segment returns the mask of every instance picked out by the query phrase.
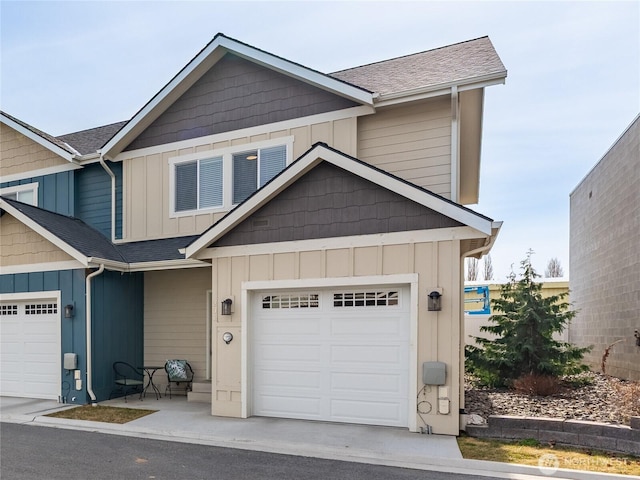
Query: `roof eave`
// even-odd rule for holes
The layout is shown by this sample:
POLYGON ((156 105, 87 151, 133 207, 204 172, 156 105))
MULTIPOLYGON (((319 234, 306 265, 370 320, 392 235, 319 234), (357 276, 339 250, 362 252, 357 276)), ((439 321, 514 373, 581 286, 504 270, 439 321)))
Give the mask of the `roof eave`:
POLYGON ((0 120, 11 128, 47 149, 66 160, 73 163, 80 154, 67 144, 68 147, 76 153, 70 152, 64 149, 33 131, 16 122, 12 119, 1 113, 0 114, 0 120))
POLYGON ((504 71, 492 74, 463 80, 459 80, 407 90, 378 95, 376 101, 376 107, 386 106, 445 95, 450 95, 452 87, 457 87, 458 92, 475 89, 483 88, 495 85, 504 84, 506 80, 507 72, 504 71))

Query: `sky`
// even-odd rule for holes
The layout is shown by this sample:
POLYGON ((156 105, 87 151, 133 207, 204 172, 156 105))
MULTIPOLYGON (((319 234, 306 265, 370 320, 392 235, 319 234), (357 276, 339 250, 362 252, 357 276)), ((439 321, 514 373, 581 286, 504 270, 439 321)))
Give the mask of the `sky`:
POLYGON ((569 278, 569 194, 602 157, 640 112, 640 1, 573 2, 551 1, 526 2, 338 1, 231 2, 209 1, 44 1, 40 2, 0 0, 0 109, 54 136, 129 119, 211 40, 218 32, 324 73, 427 50, 488 35, 509 73, 505 84, 486 88, 479 203, 469 207, 504 224, 491 254, 495 280, 505 280, 512 270, 517 273, 528 250, 533 250, 533 266, 542 275, 550 258, 557 258, 569 278))

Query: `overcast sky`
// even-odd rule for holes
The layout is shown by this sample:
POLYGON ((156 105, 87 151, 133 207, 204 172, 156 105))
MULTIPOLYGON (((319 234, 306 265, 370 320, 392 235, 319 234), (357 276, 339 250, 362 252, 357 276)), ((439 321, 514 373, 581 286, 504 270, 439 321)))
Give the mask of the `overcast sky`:
POLYGON ((314 1, 266 2, 92 2, 37 2, 0 0, 1 48, 0 103, 2 110, 50 134, 59 135, 129 119, 219 32, 324 73, 435 48, 488 35, 509 72, 506 84, 486 89, 480 203, 470 207, 504 224, 492 254, 496 279, 505 280, 513 264, 516 272, 528 249, 534 250, 534 266, 542 274, 549 259, 556 256, 569 277, 569 195, 640 111, 640 2, 452 2, 326 2, 314 1))

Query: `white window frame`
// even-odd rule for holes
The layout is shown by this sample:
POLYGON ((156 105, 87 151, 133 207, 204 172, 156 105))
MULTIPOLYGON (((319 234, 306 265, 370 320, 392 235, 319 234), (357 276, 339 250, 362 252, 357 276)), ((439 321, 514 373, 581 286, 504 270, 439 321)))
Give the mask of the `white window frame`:
POLYGON ((286 154, 285 167, 293 161, 292 157, 294 136, 287 136, 256 142, 249 143, 173 157, 168 158, 169 170, 169 218, 177 218, 206 213, 216 213, 225 212, 237 205, 233 203, 233 155, 244 152, 278 146, 285 146, 286 154), (223 173, 223 206, 181 211, 176 211, 175 206, 176 182, 176 166, 185 163, 209 159, 222 157, 223 173))
MULTIPOLYGON (((29 204, 34 206, 38 206, 38 189, 39 185, 37 181, 32 183, 19 185, 0 189, 0 195, 5 196, 8 194, 19 193, 30 191, 34 192, 33 193, 33 201, 29 204)), ((18 199, 17 201, 22 201, 18 199)))

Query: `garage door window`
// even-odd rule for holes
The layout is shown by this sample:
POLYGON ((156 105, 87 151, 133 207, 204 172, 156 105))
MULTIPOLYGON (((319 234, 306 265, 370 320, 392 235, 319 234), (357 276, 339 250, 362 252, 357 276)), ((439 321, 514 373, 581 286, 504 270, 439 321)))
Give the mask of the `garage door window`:
POLYGON ((262 309, 278 309, 301 308, 318 308, 319 304, 319 295, 315 293, 303 294, 294 293, 290 294, 283 294, 263 296, 262 301, 262 309))
POLYGON ((54 303, 48 303, 46 304, 29 304, 25 305, 25 314, 28 315, 57 314, 57 305, 54 303))
POLYGON ((333 298, 333 306, 338 308, 345 307, 385 306, 398 306, 398 291, 360 291, 358 292, 350 292, 334 293, 333 298))
POLYGON ((18 306, 16 305, 1 305, 0 308, 0 316, 11 315, 17 315, 18 313, 18 306))

